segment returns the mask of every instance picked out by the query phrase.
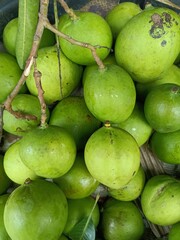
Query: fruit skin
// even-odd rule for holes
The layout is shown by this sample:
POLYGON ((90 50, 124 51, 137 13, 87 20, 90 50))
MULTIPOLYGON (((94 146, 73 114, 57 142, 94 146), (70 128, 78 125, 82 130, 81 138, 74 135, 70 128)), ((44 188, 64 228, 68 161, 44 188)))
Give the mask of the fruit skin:
POLYGON ((179 240, 180 232, 180 222, 177 223, 173 225, 172 226, 172 227, 169 232, 168 236, 168 240, 179 240))
POLYGON ((114 124, 112 124, 113 126, 121 128, 125 130, 131 134, 135 139, 140 147, 141 146, 146 142, 147 142, 152 133, 153 129, 152 128, 148 123, 144 115, 144 111, 143 106, 144 105, 139 102, 137 100, 134 108, 133 111, 129 117, 129 118, 124 121, 120 123, 114 124))
POLYGON ((118 66, 113 64, 107 64, 104 69, 100 69, 96 64, 85 69, 83 76, 84 86, 84 98, 87 106, 91 113, 98 119, 103 122, 108 121, 114 123, 118 123, 123 121, 127 119, 131 114, 135 105, 136 97, 136 93, 134 83, 130 76, 125 70, 118 66))
POLYGON ((92 176, 96 179, 101 183, 110 188, 116 189, 120 188, 129 182, 136 174, 139 168, 140 164, 140 151, 138 146, 134 138, 127 132, 121 129, 112 127, 106 127, 104 126, 94 132, 88 140, 86 144, 84 153, 85 161, 87 168, 92 176))
POLYGON ((180 221, 180 181, 168 175, 156 175, 149 179, 145 186, 143 191, 141 195, 141 204, 143 212, 146 218, 153 223, 159 225, 165 226, 174 224, 180 221))
MULTIPOLYGON (((20 111, 21 113, 28 114, 32 115, 36 117, 36 120, 31 120, 24 118, 18 118, 13 115, 13 114, 6 110, 3 111, 3 128, 5 131, 18 136, 22 136, 24 135, 33 128, 34 128, 40 125, 41 117, 41 108, 40 103, 38 97, 34 96, 30 94, 19 94, 14 97, 14 98, 12 102, 12 109, 15 111, 20 111)), ((50 112, 48 108, 46 108, 47 121, 49 120, 50 112)))
MULTIPOLYGON (((95 13, 91 12, 86 12, 74 11, 77 18, 73 19, 67 14, 61 15, 59 21, 58 30, 72 38, 81 42, 90 44, 93 46, 102 46, 102 48, 97 47, 96 52, 100 59, 105 59, 108 55, 112 46, 112 33, 110 28, 108 24, 103 17, 95 13)), ((87 65, 94 64, 95 60, 92 54, 91 50, 84 47, 69 43, 68 41, 60 37, 59 40, 60 46, 65 55, 74 62, 81 65, 87 65)))
POLYGON ((135 81, 139 82, 144 83, 150 82, 156 80, 161 77, 164 72, 173 64, 179 53, 180 49, 180 18, 178 14, 171 9, 159 7, 160 8, 154 8, 147 11, 143 11, 129 20, 120 33, 117 38, 115 44, 115 55, 117 63, 129 72, 135 81))
MULTIPOLYGON (((13 56, 8 53, 2 52, 0 52, 0 70, 1 68, 0 75, 0 103, 3 103, 14 88, 21 77, 22 71, 19 67, 16 60, 13 56)), ((26 85, 23 85, 19 93, 24 93, 28 90, 27 89, 26 85)))
POLYGON ((55 105, 56 106, 52 109, 50 118, 49 123, 50 125, 54 125, 59 126, 64 128, 72 134, 75 140, 77 147, 78 150, 84 149, 85 144, 92 133, 101 126, 101 121, 100 121, 94 117, 87 107, 85 103, 84 98, 83 96, 70 96, 63 99, 55 105))
POLYGON ((11 186, 12 182, 11 180, 7 175, 4 168, 4 156, 2 155, 0 155, 0 194, 4 194, 8 189, 11 186))
MULTIPOLYGON (((91 196, 85 198, 79 199, 69 199, 67 200, 68 204, 68 217, 64 231, 63 231, 65 235, 69 235, 67 234, 72 230, 74 226, 84 218, 89 217, 90 212, 91 212, 93 207, 95 203, 95 198, 94 200, 91 196)), ((99 206, 97 205, 96 205, 93 211, 92 216, 92 220, 95 227, 95 228, 97 227, 99 222, 100 216, 99 206)))
POLYGON ((43 127, 37 127, 30 131, 22 138, 20 143, 19 152, 21 159, 27 167, 34 171, 36 175, 46 178, 57 178, 69 171, 73 164, 75 160, 76 154, 76 146, 75 142, 73 138, 65 129, 55 126, 49 126, 43 127))
POLYGON ((133 202, 125 202, 117 200, 112 198, 107 200, 104 205, 103 208, 100 225, 101 231, 105 240, 120 240, 118 239, 125 240, 139 240, 142 238, 144 231, 145 227, 143 221, 141 213, 133 202))
POLYGON ((53 183, 42 179, 38 179, 22 185, 18 187, 13 191, 8 199, 4 209, 4 221, 5 227, 11 239, 16 240, 22 240, 26 239, 28 240, 37 239, 42 240, 47 239, 52 240, 57 239, 61 235, 66 223, 68 214, 68 207, 66 198, 62 191, 53 183))
POLYGON ((0 196, 0 239, 3 240, 11 240, 7 233, 6 229, 5 229, 3 217, 4 213, 4 208, 7 200, 10 194, 4 194, 0 196))
POLYGON ((37 175, 24 164, 21 159, 19 153, 20 140, 9 146, 4 155, 4 168, 5 172, 9 178, 10 179, 15 183, 18 184, 23 184, 27 178, 31 178, 29 179, 33 180, 37 178, 37 175))
POLYGON ((117 5, 109 11, 108 12, 105 18, 109 25, 110 25, 111 29, 114 39, 116 39, 119 33, 127 22, 134 16, 141 12, 142 10, 138 5, 132 2, 122 2, 117 5))
POLYGON ((146 97, 144 104, 144 111, 145 117, 147 120, 149 124, 154 130, 158 132, 165 133, 176 131, 180 129, 180 120, 179 122, 180 116, 180 86, 174 84, 170 84, 166 84, 160 85, 150 91, 146 97))
MULTIPOLYGON (((70 95, 73 91, 79 85, 82 73, 82 66, 76 64, 71 61, 61 52, 60 57, 60 71, 59 69, 57 53, 57 50, 55 46, 49 46, 51 47, 42 48, 38 50, 38 56, 37 61, 38 69, 42 74, 41 81, 44 92, 44 99, 47 104, 51 104, 64 98, 70 95)), ((37 96, 38 93, 34 79, 33 73, 34 69, 32 67, 31 72, 26 81, 27 87, 31 94, 37 96)))
POLYGON ((177 131, 169 133, 162 133, 154 132, 150 139, 149 145, 154 154, 162 161, 171 164, 180 164, 180 130, 177 131))
POLYGON ((172 83, 180 86, 180 68, 177 66, 173 64, 163 75, 161 78, 155 81, 148 83, 136 83, 136 87, 137 97, 139 100, 144 101, 147 95, 154 87, 167 83, 172 83))
POLYGON ((109 195, 115 199, 123 201, 132 201, 138 198, 140 195, 142 191, 145 184, 145 173, 141 165, 137 173, 126 185, 119 189, 108 189, 108 191, 109 195))
POLYGON ((84 156, 83 152, 78 152, 74 163, 70 170, 65 174, 59 178, 52 179, 61 189, 65 194, 67 198, 71 199, 75 199, 84 198, 89 196, 95 191, 99 184, 99 182, 91 176, 86 167, 84 160, 84 156))

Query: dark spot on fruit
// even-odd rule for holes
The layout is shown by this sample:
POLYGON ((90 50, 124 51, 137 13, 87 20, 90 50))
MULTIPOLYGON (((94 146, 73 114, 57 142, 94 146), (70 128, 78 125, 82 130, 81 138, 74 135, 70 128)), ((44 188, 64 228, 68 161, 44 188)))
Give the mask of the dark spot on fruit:
POLYGON ((133 177, 135 175, 136 171, 134 171, 132 175, 133 177))
POLYGON ((161 46, 164 47, 166 44, 167 43, 166 40, 164 40, 161 42, 161 46))
POLYGON ((176 85, 172 87, 172 92, 175 93, 175 94, 180 92, 180 87, 177 85, 176 85))
POLYGON ((151 17, 150 23, 152 23, 152 25, 150 31, 149 31, 151 36, 154 38, 160 38, 166 33, 164 27, 171 28, 173 24, 173 20, 170 14, 165 12, 163 12, 162 15, 157 14, 159 13, 154 13, 151 17))
POLYGON ((175 195, 172 195, 172 199, 174 196, 175 195))

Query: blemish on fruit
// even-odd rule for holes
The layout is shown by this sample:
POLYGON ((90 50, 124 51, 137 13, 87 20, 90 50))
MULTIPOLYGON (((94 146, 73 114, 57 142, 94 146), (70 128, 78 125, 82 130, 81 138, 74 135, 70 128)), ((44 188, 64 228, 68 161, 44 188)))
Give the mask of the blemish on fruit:
POLYGON ((164 40, 161 42, 161 46, 164 47, 166 44, 167 43, 166 40, 164 40))

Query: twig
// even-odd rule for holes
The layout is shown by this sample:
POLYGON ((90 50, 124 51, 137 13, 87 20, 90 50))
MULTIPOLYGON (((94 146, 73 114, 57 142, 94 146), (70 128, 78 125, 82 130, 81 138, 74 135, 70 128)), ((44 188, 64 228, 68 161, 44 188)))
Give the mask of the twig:
POLYGON ((58 0, 58 1, 61 5, 65 11, 70 17, 73 21, 74 20, 78 19, 78 18, 75 14, 73 10, 74 9, 69 8, 69 7, 65 1, 63 0, 58 0))
POLYGON ((1 104, 0 107, 0 144, 2 139, 3 133, 3 118, 2 120, 3 116, 3 108, 1 104))
MULTIPOLYGON (((36 58, 37 52, 44 29, 43 18, 39 17, 39 18, 36 30, 34 37, 34 39, 30 54, 28 60, 27 60, 25 68, 17 84, 13 90, 7 98, 3 105, 4 105, 4 108, 16 117, 19 118, 23 118, 31 120, 35 120, 36 118, 35 116, 24 114, 18 111, 14 111, 12 108, 12 101, 14 98, 19 92, 19 91, 25 82, 27 77, 29 76, 31 68, 34 62, 34 58, 36 58)), ((47 16, 48 12, 49 0, 41 0, 40 9, 40 16, 47 16)))
POLYGON ((158 0, 158 2, 165 4, 169 6, 180 10, 180 6, 177 5, 173 3, 168 0, 158 0))
POLYGON ((48 29, 53 32, 60 37, 61 37, 66 40, 72 44, 86 48, 90 49, 94 58, 100 69, 105 69, 105 65, 104 64, 97 54, 96 51, 97 48, 108 48, 104 46, 98 46, 100 45, 94 46, 88 43, 83 42, 76 40, 65 34, 56 29, 53 25, 52 26, 47 18, 44 18, 44 26, 48 29))

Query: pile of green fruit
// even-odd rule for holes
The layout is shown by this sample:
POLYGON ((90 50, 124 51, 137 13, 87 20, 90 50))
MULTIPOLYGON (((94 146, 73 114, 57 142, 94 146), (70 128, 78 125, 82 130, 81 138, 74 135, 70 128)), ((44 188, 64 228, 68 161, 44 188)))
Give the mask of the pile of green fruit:
POLYGON ((3 110, 1 119, 3 131, 0 156, 0 240, 26 240, 91 240, 95 239, 116 240, 134 240, 143 239, 148 222, 161 226, 169 226, 168 240, 178 240, 180 233, 180 182, 178 177, 166 174, 153 176, 149 180, 141 164, 141 147, 147 144, 155 156, 163 163, 179 166, 180 160, 180 16, 171 9, 151 6, 143 9, 131 2, 120 3, 108 12, 105 18, 94 12, 69 11, 60 17, 53 27, 47 24, 37 49, 37 55, 31 55, 32 44, 38 40, 36 29, 38 23, 39 1, 33 0, 26 5, 20 0, 18 18, 12 19, 5 27, 3 33, 4 51, 0 51, 0 103, 3 110), (14 95, 10 109, 5 106, 23 75, 27 79, 19 88, 18 94, 14 95), (136 199, 140 199, 141 209, 136 204, 136 199), (7 138, 13 138, 13 141, 6 145, 7 138))

